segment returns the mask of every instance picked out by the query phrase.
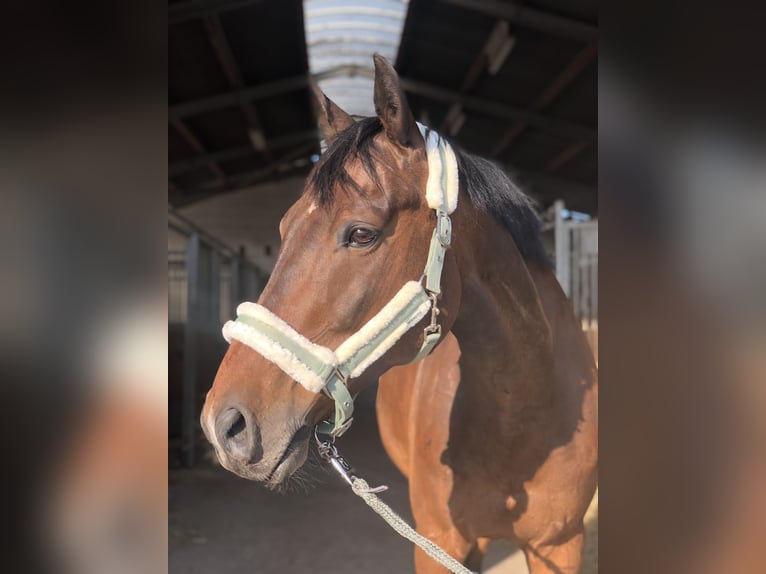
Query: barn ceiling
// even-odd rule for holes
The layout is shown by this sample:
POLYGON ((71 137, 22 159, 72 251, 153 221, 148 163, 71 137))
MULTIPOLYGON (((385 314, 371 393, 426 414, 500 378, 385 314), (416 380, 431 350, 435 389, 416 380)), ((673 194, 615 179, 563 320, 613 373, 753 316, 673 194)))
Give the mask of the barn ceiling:
POLYGON ((169 3, 169 202, 178 207, 233 191, 307 174, 321 149, 307 86, 312 75, 327 90, 346 85, 365 98, 372 73, 372 52, 382 50, 394 60, 416 117, 441 131, 466 150, 496 160, 544 206, 561 197, 571 208, 597 213, 597 4, 590 0, 543 0, 515 2, 496 0, 378 0, 352 3, 334 0, 274 0, 183 0, 169 3))

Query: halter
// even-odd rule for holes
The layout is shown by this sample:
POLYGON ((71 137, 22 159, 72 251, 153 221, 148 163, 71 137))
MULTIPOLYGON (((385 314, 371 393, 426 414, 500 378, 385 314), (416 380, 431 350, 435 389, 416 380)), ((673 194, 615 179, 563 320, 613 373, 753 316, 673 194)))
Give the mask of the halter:
POLYGON ((431 310, 430 323, 425 328, 421 348, 411 362, 416 362, 429 355, 441 337, 441 327, 438 323, 438 296, 441 292, 441 277, 445 254, 451 243, 451 221, 449 215, 457 208, 458 188, 458 170, 454 150, 435 132, 417 123, 425 142, 429 170, 426 191, 427 204, 436 212, 436 226, 433 232, 423 275, 420 280, 407 282, 377 314, 333 351, 310 341, 262 305, 246 302, 237 306, 237 320, 227 322, 223 328, 224 338, 229 342, 236 340, 252 348, 308 390, 315 393, 324 392, 335 401, 335 412, 333 418, 318 425, 317 431, 334 437, 340 436, 351 426, 354 400, 348 389, 348 381, 359 376, 388 350, 431 310))

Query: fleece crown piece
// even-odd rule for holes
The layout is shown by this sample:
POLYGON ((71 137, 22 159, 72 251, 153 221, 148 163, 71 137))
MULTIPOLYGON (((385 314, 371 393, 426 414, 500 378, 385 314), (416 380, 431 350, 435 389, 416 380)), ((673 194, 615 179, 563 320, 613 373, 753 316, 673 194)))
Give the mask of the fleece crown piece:
POLYGON ((459 186, 458 181, 458 170, 456 157, 453 149, 437 132, 419 123, 418 127, 424 139, 428 161, 429 170, 426 191, 427 204, 433 209, 443 211, 450 215, 457 207, 459 186))

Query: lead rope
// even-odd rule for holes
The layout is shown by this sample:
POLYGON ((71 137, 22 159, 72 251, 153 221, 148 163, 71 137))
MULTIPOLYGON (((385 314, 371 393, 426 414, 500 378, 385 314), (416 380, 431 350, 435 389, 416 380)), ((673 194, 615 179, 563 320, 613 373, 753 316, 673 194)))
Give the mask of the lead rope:
POLYGON ((388 489, 387 485, 371 488, 365 480, 356 476, 350 466, 344 458, 340 456, 334 443, 334 437, 327 440, 320 440, 315 430, 315 439, 317 443, 320 456, 331 465, 351 488, 354 493, 365 501, 365 503, 390 525, 394 531, 419 547, 430 557, 455 574, 475 574, 459 562, 436 544, 418 533, 376 495, 388 489))

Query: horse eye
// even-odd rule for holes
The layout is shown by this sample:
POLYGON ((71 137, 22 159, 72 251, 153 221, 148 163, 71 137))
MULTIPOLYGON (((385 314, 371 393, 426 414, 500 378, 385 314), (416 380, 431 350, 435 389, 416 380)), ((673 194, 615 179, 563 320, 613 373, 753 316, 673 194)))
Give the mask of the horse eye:
POLYGON ((373 230, 359 227, 353 229, 349 235, 348 244, 353 247, 364 247, 369 245, 374 242, 377 237, 377 233, 373 230))

